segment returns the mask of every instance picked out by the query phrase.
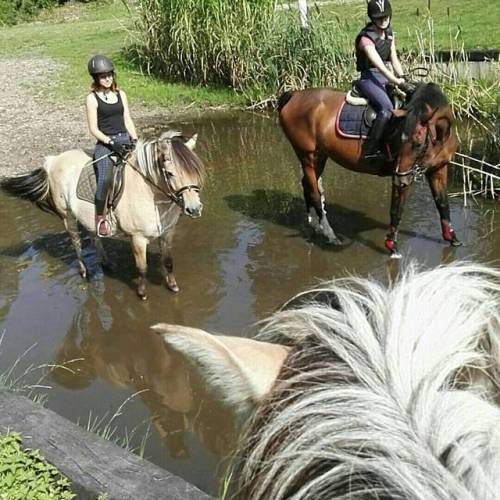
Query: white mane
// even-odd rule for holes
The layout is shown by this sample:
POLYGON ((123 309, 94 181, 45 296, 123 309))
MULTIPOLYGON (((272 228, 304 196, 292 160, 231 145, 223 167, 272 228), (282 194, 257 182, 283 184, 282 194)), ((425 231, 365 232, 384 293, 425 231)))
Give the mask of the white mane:
POLYGON ((158 159, 158 143, 161 141, 165 141, 169 148, 171 159, 173 156, 171 153, 172 146, 170 138, 171 139, 182 135, 179 131, 169 130, 161 135, 158 139, 150 140, 145 140, 141 139, 138 141, 135 149, 137 161, 137 167, 144 176, 157 184, 160 180, 160 165, 158 159))
POLYGON ((499 383, 500 343, 500 272, 475 264, 454 264, 420 273, 412 266, 391 289, 373 281, 353 278, 327 283, 291 302, 293 308, 276 313, 266 322, 259 336, 266 341, 286 343, 293 349, 268 400, 262 404, 249 426, 242 444, 233 476, 238 483, 236 497, 248 499, 321 499, 394 498, 427 500, 498 499, 500 492, 500 411, 494 400, 499 383))

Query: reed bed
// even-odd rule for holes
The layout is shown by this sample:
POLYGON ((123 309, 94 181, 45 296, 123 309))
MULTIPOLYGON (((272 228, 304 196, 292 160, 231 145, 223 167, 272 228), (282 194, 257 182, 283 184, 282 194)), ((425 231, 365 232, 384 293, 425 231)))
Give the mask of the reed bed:
MULTIPOLYGON (((136 27, 136 51, 144 71, 172 80, 201 85, 227 86, 244 95, 251 107, 261 107, 274 102, 276 97, 284 90, 316 86, 327 86, 346 90, 356 77, 353 41, 350 27, 337 17, 324 15, 317 6, 310 9, 308 30, 301 28, 295 9, 278 9, 276 0, 139 0, 139 17, 136 27)), ((500 89, 500 63, 496 64, 497 73, 487 79, 473 78, 462 43, 450 34, 450 62, 445 64, 438 61, 434 40, 434 27, 432 18, 428 17, 426 27, 410 34, 415 41, 415 50, 404 57, 406 68, 424 66, 430 70, 429 79, 443 86, 457 116, 474 120, 480 125, 498 117, 500 89)))

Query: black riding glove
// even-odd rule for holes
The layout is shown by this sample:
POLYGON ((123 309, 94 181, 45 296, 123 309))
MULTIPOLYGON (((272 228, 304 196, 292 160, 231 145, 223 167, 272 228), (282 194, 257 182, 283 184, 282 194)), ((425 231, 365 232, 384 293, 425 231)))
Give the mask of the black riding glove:
POLYGON ((126 148, 123 144, 117 143, 113 141, 108 142, 108 147, 115 153, 119 156, 122 157, 127 153, 126 148))
POLYGON ((407 94, 411 94, 415 91, 416 87, 416 84, 413 82, 405 80, 405 81, 398 86, 399 88, 400 89, 407 94))

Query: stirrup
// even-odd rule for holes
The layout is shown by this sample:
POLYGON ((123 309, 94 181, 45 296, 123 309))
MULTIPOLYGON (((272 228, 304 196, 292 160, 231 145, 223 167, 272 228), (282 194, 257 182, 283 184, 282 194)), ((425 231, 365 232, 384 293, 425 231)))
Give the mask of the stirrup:
POLYGON ((99 216, 96 221, 96 236, 99 237, 105 237, 109 236, 109 226, 108 221, 103 217, 105 216, 99 216))

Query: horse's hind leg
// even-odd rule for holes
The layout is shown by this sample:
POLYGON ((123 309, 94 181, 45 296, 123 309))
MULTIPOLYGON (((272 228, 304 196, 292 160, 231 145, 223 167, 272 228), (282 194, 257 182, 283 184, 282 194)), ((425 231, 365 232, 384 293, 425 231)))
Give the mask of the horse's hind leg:
POLYGON ((173 231, 171 230, 161 237, 160 241, 161 253, 161 258, 162 266, 164 271, 165 281, 167 288, 173 292, 178 292, 179 290, 173 271, 173 261, 171 253, 171 247, 173 235, 173 231))
POLYGON ((139 297, 143 300, 147 300, 146 285, 147 257, 147 250, 148 240, 144 236, 140 235, 134 235, 131 239, 131 244, 132 250, 135 260, 136 266, 139 272, 137 293, 139 297))
POLYGON ((79 272, 84 280, 87 276, 87 270, 84 262, 82 258, 82 250, 81 239, 78 230, 78 225, 76 219, 70 216, 63 219, 64 225, 66 230, 70 236, 72 243, 76 253, 79 266, 79 272))
POLYGON ((308 153, 301 158, 300 157, 303 170, 302 184, 308 217, 308 221, 315 231, 326 237, 329 243, 336 244, 342 244, 329 224, 325 207, 325 200, 323 192, 321 177, 328 157, 322 153, 315 152, 313 153, 308 153))

